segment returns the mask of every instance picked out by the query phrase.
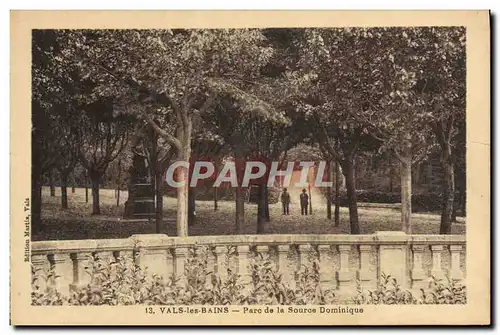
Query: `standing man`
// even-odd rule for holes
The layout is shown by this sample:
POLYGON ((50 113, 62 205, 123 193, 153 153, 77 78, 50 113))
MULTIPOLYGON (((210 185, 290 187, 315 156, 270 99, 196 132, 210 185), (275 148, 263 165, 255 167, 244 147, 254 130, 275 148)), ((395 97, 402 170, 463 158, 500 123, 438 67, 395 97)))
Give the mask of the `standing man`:
POLYGON ((288 193, 286 188, 284 188, 281 196, 281 200, 283 207, 283 215, 289 215, 289 214, 290 194, 288 193))
POLYGON ((309 197, 307 193, 306 194, 306 189, 303 189, 301 194, 300 195, 301 213, 303 215, 307 215, 308 209, 309 197))

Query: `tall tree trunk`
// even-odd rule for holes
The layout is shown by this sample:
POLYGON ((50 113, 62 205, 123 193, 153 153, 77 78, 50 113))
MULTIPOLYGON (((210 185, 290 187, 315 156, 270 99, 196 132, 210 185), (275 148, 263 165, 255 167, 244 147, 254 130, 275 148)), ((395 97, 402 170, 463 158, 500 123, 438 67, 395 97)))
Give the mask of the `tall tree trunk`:
POLYGON ((159 171, 157 170, 155 174, 155 180, 156 188, 155 186, 156 198, 156 210, 155 214, 156 222, 156 233, 158 234, 162 233, 163 229, 163 193, 164 189, 163 178, 163 171, 159 171))
POLYGON ((334 214, 335 222, 335 227, 338 227, 340 224, 340 184, 341 182, 340 177, 341 179, 340 173, 341 175, 339 163, 335 161, 334 163, 335 165, 335 210, 334 214))
POLYGON ((68 209, 68 205, 67 186, 67 175, 66 175, 62 172, 60 173, 61 179, 61 205, 62 209, 68 209))
POLYGON ((116 206, 119 207, 120 203, 120 190, 118 187, 117 192, 117 199, 116 206))
POLYGON ((87 203, 89 202, 88 185, 88 176, 86 171, 84 176, 85 190, 85 202, 87 203))
POLYGON ((74 194, 75 192, 75 185, 73 184, 71 188, 71 193, 74 194))
POLYGON ((245 194, 244 190, 239 186, 237 186, 236 189, 236 194, 235 198, 236 206, 235 216, 236 232, 237 234, 241 234, 243 233, 244 221, 244 212, 245 194))
POLYGON ((357 204, 355 183, 354 170, 354 165, 352 160, 347 159, 344 160, 342 165, 343 171, 346 181, 346 185, 347 195, 349 206, 350 228, 351 234, 359 234, 360 232, 358 214, 357 204))
POLYGON ((178 174, 178 182, 184 182, 184 186, 177 188, 177 236, 182 237, 188 237, 188 195, 189 191, 188 176, 188 170, 184 167, 180 167, 176 170, 178 174))
POLYGON ((192 225, 196 224, 196 188, 192 187, 190 187, 188 193, 188 225, 192 225))
POLYGON ((402 231, 408 234, 412 234, 411 219, 411 211, 412 213, 411 204, 411 187, 412 189, 411 180, 411 157, 403 157, 404 159, 400 162, 401 166, 401 219, 402 231))
POLYGON ((394 188, 393 175, 392 169, 391 167, 389 182, 389 190, 391 193, 394 192, 394 188))
POLYGON ((257 224, 257 234, 263 234, 264 232, 264 224, 266 220, 266 215, 265 211, 266 203, 266 197, 265 186, 262 182, 259 186, 258 193, 259 191, 258 198, 258 203, 257 224))
POLYGON ((453 212, 455 191, 454 172, 454 167, 451 155, 451 145, 447 141, 442 148, 442 163, 444 172, 443 179, 443 204, 441 216, 440 234, 451 234, 451 228, 453 212))
POLYGON ((31 229, 32 233, 38 233, 42 231, 41 213, 42 193, 42 182, 40 174, 38 171, 35 171, 35 166, 33 166, 32 178, 31 201, 31 229))
MULTIPOLYGON (((332 219, 332 187, 328 185, 327 190, 327 219, 330 220, 332 219)), ((327 163, 328 182, 332 182, 333 166, 330 160, 327 163)))
MULTIPOLYGON (((188 237, 188 206, 189 180, 189 168, 182 166, 176 169, 178 173, 178 182, 184 183, 182 187, 177 188, 177 218, 176 222, 177 228, 177 236, 182 237, 188 237)), ((182 128, 178 130, 177 137, 181 140, 182 146, 178 153, 178 158, 183 161, 189 164, 191 156, 192 122, 188 119, 186 124, 184 123, 182 128)), ((187 113, 187 110, 182 112, 187 113)))
POLYGON ((214 211, 217 211, 218 209, 218 188, 216 187, 214 187, 214 211))
POLYGON ((264 184, 265 200, 264 214, 265 220, 266 222, 270 222, 270 218, 269 199, 269 190, 267 184, 264 184))
POLYGON ((55 193, 54 174, 52 170, 49 174, 50 193, 51 198, 52 197, 55 197, 55 193))
POLYGON ((93 208, 92 213, 94 215, 101 214, 100 208, 99 191, 99 180, 100 178, 96 176, 92 176, 91 178, 92 190, 92 202, 93 200, 92 207, 93 208))

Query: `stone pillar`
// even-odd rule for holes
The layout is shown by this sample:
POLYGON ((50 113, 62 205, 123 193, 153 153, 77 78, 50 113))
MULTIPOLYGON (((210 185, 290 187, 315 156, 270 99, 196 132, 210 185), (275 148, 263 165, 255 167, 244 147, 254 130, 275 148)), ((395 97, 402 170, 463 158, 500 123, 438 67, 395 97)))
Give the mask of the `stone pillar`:
POLYGON ((317 246, 319 258, 320 281, 321 287, 325 290, 329 290, 335 287, 335 273, 333 269, 330 252, 331 252, 331 245, 319 245, 317 246))
MULTIPOLYGON (((185 270, 185 265, 188 254, 188 248, 186 247, 177 247, 173 250, 174 262, 175 266, 174 267, 174 271, 175 277, 177 280, 177 284, 181 286, 181 287, 185 285, 186 281, 185 270)), ((166 258, 165 259, 165 264, 166 262, 166 258)), ((166 257, 166 253, 165 256, 166 257)))
POLYGON ((309 244, 300 244, 302 245, 298 245, 298 249, 299 257, 298 262, 299 260, 299 266, 298 268, 300 272, 302 270, 302 266, 308 266, 310 265, 309 258, 309 254, 311 249, 311 245, 309 244))
POLYGON ((71 259, 69 254, 65 253, 58 253, 52 255, 52 259, 54 272, 54 285, 64 296, 69 294, 70 285, 73 281, 73 263, 71 259))
POLYGON ((294 273, 291 273, 289 266, 288 254, 290 250, 290 245, 278 245, 277 248, 278 257, 277 258, 278 271, 282 274, 282 282, 287 285, 293 289, 295 286, 294 273))
POLYGON ((161 277, 163 282, 167 282, 172 273, 172 269, 167 266, 167 249, 143 249, 141 255, 141 263, 145 263, 147 268, 147 273, 152 276, 155 275, 161 277))
POLYGON ((456 280, 462 280, 463 278, 463 273, 460 268, 460 260, 462 248, 462 245, 451 245, 449 246, 451 257, 451 264, 450 273, 449 275, 451 279, 456 280))
POLYGON ((40 292, 46 291, 47 285, 51 285, 47 281, 46 277, 50 270, 50 264, 46 254, 35 254, 31 256, 31 261, 33 268, 33 280, 34 286, 38 288, 40 292))
POLYGON ((216 246, 215 249, 215 256, 216 272, 220 279, 223 281, 227 278, 227 266, 226 262, 227 254, 227 247, 225 246, 216 246))
POLYGON ((413 257, 413 267, 411 271, 412 288, 421 288, 425 287, 426 280, 428 279, 424 269, 423 268, 423 256, 426 246, 424 245, 412 245, 413 257))
POLYGON ((381 232, 375 232, 375 238, 381 243, 379 247, 379 282, 382 274, 389 275, 396 280, 399 285, 404 288, 407 288, 409 283, 408 276, 408 266, 407 259, 408 249, 407 245, 408 237, 404 232, 396 231, 385 231, 381 232))
POLYGON ((172 240, 167 237, 169 236, 162 234, 145 234, 141 235, 133 235, 132 238, 135 244, 135 261, 150 279, 154 274, 162 277, 165 282, 169 279, 174 270, 172 266, 169 265, 167 254, 172 246, 172 240))
POLYGON ((216 270, 217 270, 215 265, 214 252, 213 248, 209 245, 207 248, 207 271, 208 273, 206 277, 206 282, 210 288, 213 287, 212 282, 212 276, 216 274, 216 270))
POLYGON ((91 264, 92 256, 92 252, 80 252, 72 255, 71 256, 73 263, 73 265, 76 270, 71 287, 73 289, 79 288, 83 287, 87 285, 91 282, 92 273, 93 269, 89 268, 91 264))
POLYGON ((442 269, 441 262, 441 254, 444 248, 442 245, 431 245, 432 259, 432 268, 431 273, 437 280, 444 278, 444 273, 442 269))
POLYGON ((339 245, 338 248, 340 256, 340 267, 337 273, 337 277, 339 289, 343 289, 347 288, 352 285, 353 274, 349 268, 349 258, 351 250, 351 245, 339 245))
POLYGON ((358 280, 360 281, 363 288, 373 288, 376 284, 376 273, 370 271, 370 257, 373 251, 373 247, 370 245, 359 245, 360 261, 360 267, 358 271, 358 280))
POLYGON ((252 280, 249 265, 250 267, 250 249, 248 245, 239 245, 238 247, 237 245, 238 259, 238 273, 240 277, 241 282, 244 286, 248 286, 251 282, 252 280))

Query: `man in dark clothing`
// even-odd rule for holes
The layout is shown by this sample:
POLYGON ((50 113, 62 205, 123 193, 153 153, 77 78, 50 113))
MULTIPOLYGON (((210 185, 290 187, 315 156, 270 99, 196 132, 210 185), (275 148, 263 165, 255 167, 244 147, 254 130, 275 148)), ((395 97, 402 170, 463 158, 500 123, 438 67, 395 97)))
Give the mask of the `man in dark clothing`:
POLYGON ((281 200, 283 207, 283 215, 289 215, 289 214, 290 194, 288 193, 286 188, 284 188, 281 196, 281 200))
POLYGON ((306 189, 303 189, 301 194, 300 195, 301 213, 303 215, 307 215, 309 198, 308 194, 306 193, 306 189))

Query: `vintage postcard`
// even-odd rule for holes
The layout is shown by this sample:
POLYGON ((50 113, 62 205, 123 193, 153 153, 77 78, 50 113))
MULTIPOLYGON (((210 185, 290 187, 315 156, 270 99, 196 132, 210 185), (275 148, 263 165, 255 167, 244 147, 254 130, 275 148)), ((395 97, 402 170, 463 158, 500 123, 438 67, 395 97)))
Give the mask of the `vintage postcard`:
POLYGON ((490 325, 490 27, 488 11, 12 11, 11 20, 11 323, 20 325, 490 325))

